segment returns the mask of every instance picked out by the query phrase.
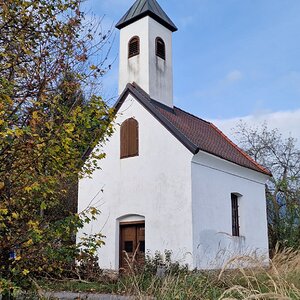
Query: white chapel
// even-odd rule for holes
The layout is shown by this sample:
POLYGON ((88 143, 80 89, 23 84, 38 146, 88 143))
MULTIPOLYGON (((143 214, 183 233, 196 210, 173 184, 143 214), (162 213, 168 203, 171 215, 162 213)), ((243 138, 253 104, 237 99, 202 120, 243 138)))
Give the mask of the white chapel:
POLYGON ((105 269, 118 270, 127 266, 127 257, 143 265, 146 251, 153 255, 157 251, 162 253, 166 250, 172 250, 174 260, 188 265, 190 269, 211 269, 220 268, 231 258, 238 255, 268 256, 268 245, 265 188, 265 184, 271 174, 251 158, 226 137, 215 125, 180 109, 173 104, 172 36, 177 29, 175 25, 155 0, 137 0, 117 24, 116 28, 120 30, 119 97, 114 107, 116 116, 114 134, 103 147, 107 157, 99 162, 101 169, 94 172, 91 178, 85 178, 79 181, 78 212, 82 211, 91 203, 97 203, 101 211, 99 218, 82 229, 78 236, 100 232, 106 236, 104 245, 98 252, 100 266, 105 269))

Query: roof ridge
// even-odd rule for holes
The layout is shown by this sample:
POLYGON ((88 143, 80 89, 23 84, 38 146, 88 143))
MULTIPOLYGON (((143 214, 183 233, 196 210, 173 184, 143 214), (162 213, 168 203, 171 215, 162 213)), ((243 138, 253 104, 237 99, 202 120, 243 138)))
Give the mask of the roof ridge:
POLYGON ((141 9, 142 10, 147 6, 146 12, 147 11, 149 10, 149 2, 144 2, 144 3, 141 9))
MULTIPOLYGON (((128 84, 131 86, 135 89, 137 93, 139 93, 142 97, 146 98, 151 106, 153 106, 163 119, 164 119, 168 122, 170 122, 169 119, 162 114, 153 103, 152 101, 154 101, 158 103, 161 107, 164 106, 167 108, 169 108, 169 107, 155 100, 150 98, 149 94, 144 91, 136 82, 133 82, 133 84, 128 84)), ((177 127, 175 128, 192 144, 196 146, 192 140, 181 130, 177 127)), ((164 107, 161 109, 165 109, 164 107)), ((175 109, 175 106, 174 107, 175 109)))
POLYGON ((238 146, 230 139, 216 126, 212 123, 210 123, 211 127, 219 134, 224 138, 238 151, 246 158, 249 160, 257 167, 262 171, 266 173, 267 173, 272 176, 271 172, 266 168, 262 166, 258 163, 249 155, 238 146))

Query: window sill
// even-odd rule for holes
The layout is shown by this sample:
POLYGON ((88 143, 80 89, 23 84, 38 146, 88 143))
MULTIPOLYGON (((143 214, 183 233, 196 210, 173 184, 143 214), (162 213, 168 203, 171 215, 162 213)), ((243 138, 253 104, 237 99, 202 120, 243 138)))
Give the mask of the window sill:
POLYGON ((122 157, 120 157, 121 160, 129 158, 137 157, 140 155, 136 154, 138 155, 133 155, 122 157))

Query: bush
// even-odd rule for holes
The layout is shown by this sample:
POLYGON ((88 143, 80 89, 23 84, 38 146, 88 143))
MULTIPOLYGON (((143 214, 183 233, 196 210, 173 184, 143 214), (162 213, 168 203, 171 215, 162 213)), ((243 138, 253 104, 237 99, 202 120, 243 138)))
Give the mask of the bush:
POLYGON ((164 271, 165 275, 173 275, 181 273, 187 273, 188 271, 188 266, 186 265, 181 265, 178 261, 174 261, 172 258, 172 254, 173 254, 171 250, 165 250, 163 255, 158 251, 155 252, 154 256, 151 256, 151 254, 149 251, 146 253, 144 270, 145 273, 153 275, 158 275, 160 269, 164 271))

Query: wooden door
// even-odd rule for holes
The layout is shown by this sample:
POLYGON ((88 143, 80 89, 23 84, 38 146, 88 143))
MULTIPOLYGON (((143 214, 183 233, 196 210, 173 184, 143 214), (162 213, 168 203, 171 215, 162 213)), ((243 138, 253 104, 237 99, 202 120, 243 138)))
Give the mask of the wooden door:
POLYGON ((120 268, 126 271, 130 271, 137 270, 135 269, 144 265, 145 257, 145 222, 140 222, 138 223, 130 223, 120 224, 120 268))

